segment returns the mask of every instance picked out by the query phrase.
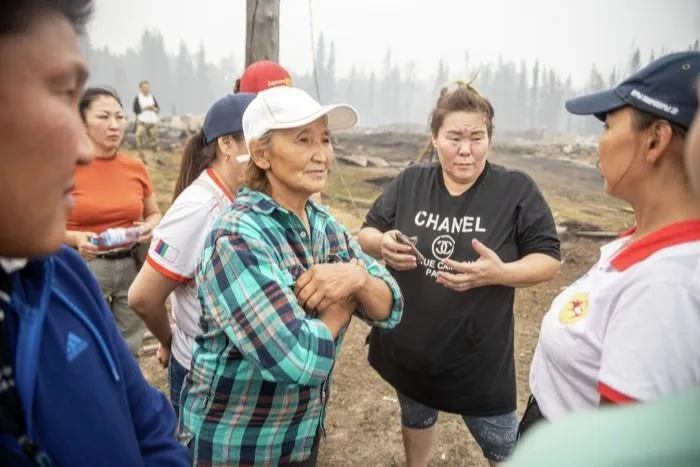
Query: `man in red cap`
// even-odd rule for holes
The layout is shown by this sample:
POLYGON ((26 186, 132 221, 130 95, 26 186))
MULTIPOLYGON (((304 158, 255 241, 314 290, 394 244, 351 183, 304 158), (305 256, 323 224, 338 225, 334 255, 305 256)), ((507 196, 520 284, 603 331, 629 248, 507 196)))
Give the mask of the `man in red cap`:
POLYGON ((247 67, 240 79, 237 80, 234 89, 234 93, 240 92, 244 92, 256 94, 261 91, 276 86, 292 86, 291 74, 284 67, 271 61, 262 60, 253 63, 247 67))

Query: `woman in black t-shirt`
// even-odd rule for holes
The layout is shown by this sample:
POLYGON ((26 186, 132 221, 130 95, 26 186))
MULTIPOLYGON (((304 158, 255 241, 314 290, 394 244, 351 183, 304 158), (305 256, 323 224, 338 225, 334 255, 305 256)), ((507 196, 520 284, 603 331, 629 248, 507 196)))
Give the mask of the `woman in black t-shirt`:
POLYGON ((539 189, 527 174, 489 163, 487 159, 493 130, 493 106, 471 86, 460 83, 454 91, 443 90, 431 117, 432 142, 440 162, 409 167, 392 182, 371 208, 359 236, 360 244, 367 253, 384 260, 401 287, 406 302, 402 322, 392 331, 373 330, 369 338, 369 362, 397 391, 400 403, 404 444, 408 465, 427 465, 439 410, 460 414, 492 465, 505 460, 514 447, 517 433, 515 375, 513 352, 513 314, 514 288, 534 285, 551 279, 559 269, 560 246, 551 212, 539 189), (406 238, 415 245, 420 254, 412 254, 406 238))

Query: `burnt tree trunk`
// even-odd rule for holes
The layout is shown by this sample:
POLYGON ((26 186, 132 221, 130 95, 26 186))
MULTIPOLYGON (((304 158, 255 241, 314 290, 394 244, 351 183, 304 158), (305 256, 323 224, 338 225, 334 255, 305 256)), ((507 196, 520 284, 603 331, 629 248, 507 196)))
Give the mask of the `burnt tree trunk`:
POLYGON ((247 0, 247 10, 246 55, 246 67, 252 63, 261 60, 269 60, 275 62, 279 62, 279 22, 280 0, 247 0))

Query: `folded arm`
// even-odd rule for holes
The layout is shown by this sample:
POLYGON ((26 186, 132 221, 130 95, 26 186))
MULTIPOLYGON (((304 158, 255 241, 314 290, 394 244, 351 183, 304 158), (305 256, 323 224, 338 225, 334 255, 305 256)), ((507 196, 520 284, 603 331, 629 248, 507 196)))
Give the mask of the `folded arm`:
POLYGON ((293 293, 293 280, 282 272, 270 248, 260 239, 253 228, 241 225, 238 232, 219 237, 208 255, 205 251, 205 262, 198 276, 199 293, 203 303, 205 319, 209 318, 225 332, 243 355, 258 367, 265 379, 274 382, 305 385, 317 385, 322 383, 330 373, 335 357, 334 335, 328 325, 317 319, 308 318, 293 293))

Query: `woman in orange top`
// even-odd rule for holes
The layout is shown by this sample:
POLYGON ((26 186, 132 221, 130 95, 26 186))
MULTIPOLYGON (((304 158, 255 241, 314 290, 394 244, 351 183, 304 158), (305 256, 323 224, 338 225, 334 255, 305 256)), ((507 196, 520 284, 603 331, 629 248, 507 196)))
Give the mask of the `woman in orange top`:
POLYGON ((76 248, 88 264, 100 284, 104 296, 111 308, 118 326, 132 354, 137 357, 142 342, 146 324, 127 305, 127 292, 138 271, 134 251, 137 245, 112 249, 98 249, 89 240, 109 228, 130 227, 143 224, 143 232, 137 244, 147 245, 150 241, 152 229, 156 226, 162 217, 156 201, 148 171, 143 163, 118 150, 125 133, 126 123, 121 102, 115 92, 101 88, 90 88, 84 94, 80 104, 80 110, 95 156, 91 164, 77 167, 75 174, 74 207, 67 224, 66 243, 76 248))

